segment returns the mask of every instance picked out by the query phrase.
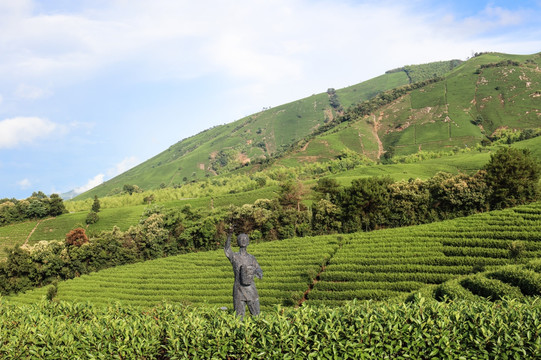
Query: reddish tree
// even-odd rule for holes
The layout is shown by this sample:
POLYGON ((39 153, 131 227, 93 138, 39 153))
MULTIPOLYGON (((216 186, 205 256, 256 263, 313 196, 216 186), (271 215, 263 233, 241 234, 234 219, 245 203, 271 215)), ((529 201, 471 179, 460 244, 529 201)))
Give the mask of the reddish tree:
POLYGON ((83 228, 78 228, 71 230, 66 236, 65 240, 67 245, 78 246, 78 247, 84 244, 84 243, 88 243, 89 240, 83 228))

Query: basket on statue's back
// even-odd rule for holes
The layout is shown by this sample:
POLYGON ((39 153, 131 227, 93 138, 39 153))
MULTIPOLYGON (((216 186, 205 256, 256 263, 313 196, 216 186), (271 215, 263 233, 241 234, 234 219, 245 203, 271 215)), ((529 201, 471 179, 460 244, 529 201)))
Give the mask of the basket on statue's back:
POLYGON ((249 265, 241 265, 240 270, 240 281, 241 285, 245 286, 249 286, 253 284, 255 274, 255 270, 253 266, 249 265))

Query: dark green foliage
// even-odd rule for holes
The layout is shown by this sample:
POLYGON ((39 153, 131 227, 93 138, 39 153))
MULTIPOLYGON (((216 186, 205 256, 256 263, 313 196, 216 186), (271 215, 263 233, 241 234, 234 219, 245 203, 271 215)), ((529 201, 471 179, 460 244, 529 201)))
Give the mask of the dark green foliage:
POLYGON ((315 196, 314 194, 315 200, 326 199, 330 201, 336 201, 340 190, 340 186, 335 178, 323 177, 318 180, 317 184, 314 188, 315 196))
POLYGON ((143 203, 149 205, 151 205, 154 200, 155 200, 155 196, 152 194, 149 195, 143 198, 143 203))
POLYGON ((341 220, 342 216, 342 212, 341 209, 330 201, 324 198, 322 198, 317 202, 313 204, 312 209, 312 227, 313 231, 317 234, 326 234, 339 233, 342 228, 342 224, 341 220))
POLYGON ((280 184, 279 196, 278 200, 281 206, 285 208, 296 208, 299 212, 301 209, 301 205, 304 207, 301 203, 303 196, 306 192, 302 183, 299 181, 288 180, 280 184))
POLYGON ((378 225, 384 224, 390 213, 389 203, 390 197, 389 185, 393 182, 388 176, 383 178, 363 178, 353 180, 352 185, 344 190, 341 196, 340 205, 343 215, 343 227, 346 232, 350 232, 362 230, 372 230, 378 227, 378 225))
POLYGON ((0 226, 6 225, 31 219, 40 219, 52 216, 57 216, 67 212, 62 199, 58 194, 53 194, 48 198, 43 192, 39 191, 38 193, 34 192, 31 197, 23 200, 9 199, 0 199, 0 226))
POLYGON ((502 208, 524 204, 530 201, 537 199, 539 195, 539 188, 538 183, 541 172, 541 168, 539 164, 531 155, 529 149, 517 149, 508 147, 504 147, 491 156, 489 163, 484 167, 486 174, 486 183, 492 190, 490 198, 490 208, 495 209, 502 208))
POLYGON ((495 271, 487 273, 487 277, 500 280, 511 285, 518 287, 524 295, 533 296, 541 296, 541 275, 531 270, 515 266, 507 266, 495 271))
POLYGON ((540 301, 503 301, 499 303, 462 301, 447 303, 430 302, 418 296, 414 301, 406 304, 367 302, 347 303, 343 306, 335 308, 304 306, 298 309, 277 309, 265 312, 257 318, 247 317, 242 321, 229 312, 214 308, 164 304, 148 310, 132 307, 111 306, 103 307, 65 302, 43 302, 27 306, 17 306, 1 303, 0 336, 3 340, 0 357, 7 360, 39 357, 34 354, 47 354, 42 358, 88 358, 90 353, 95 358, 157 359, 201 358, 232 359, 336 358, 373 359, 401 358, 416 359, 536 359, 541 351, 538 335, 541 315, 540 301))
POLYGON ((500 128, 502 129, 498 129, 489 137, 491 142, 495 144, 512 144, 517 142, 526 140, 537 137, 541 135, 541 129, 526 129, 522 130, 516 129, 500 128))
POLYGON ((482 69, 485 69, 497 67, 506 67, 513 66, 517 67, 520 66, 520 63, 516 61, 512 60, 506 60, 496 63, 483 64, 478 68, 482 69))
POLYGON ((49 286, 47 290, 46 299, 49 301, 53 301, 53 300, 57 294, 58 289, 57 288, 57 282, 55 282, 49 286))
POLYGON ((57 194, 51 194, 50 198, 49 199, 49 216, 58 216, 63 214, 67 212, 67 211, 63 202, 62 198, 57 194))
POLYGON ((143 191, 139 186, 130 184, 124 184, 123 187, 122 192, 131 195, 134 193, 139 193, 143 191))
POLYGON ((342 111, 343 109, 341 105, 335 90, 334 88, 329 88, 327 91, 327 93, 329 97, 329 102, 331 107, 339 111, 342 111))
POLYGON ((89 212, 85 220, 85 223, 88 225, 97 223, 99 220, 99 216, 96 212, 92 211, 90 212, 89 212))
POLYGON ((438 173, 428 181, 428 187, 433 202, 432 206, 438 214, 440 218, 444 219, 449 215, 453 217, 460 216, 465 216, 488 210, 487 198, 489 195, 489 189, 485 181, 485 176, 484 172, 478 172, 472 176, 465 174, 452 175, 445 173, 438 173))
POLYGON ((517 299, 523 296, 519 289, 515 287, 496 279, 489 279, 480 274, 478 274, 466 278, 460 281, 460 284, 474 294, 491 299, 493 301, 500 300, 506 297, 509 298, 513 298, 517 299))
POLYGON ((91 210, 93 211, 91 212, 98 213, 100 210, 100 206, 101 208, 100 202, 96 194, 94 197, 94 198, 91 210))

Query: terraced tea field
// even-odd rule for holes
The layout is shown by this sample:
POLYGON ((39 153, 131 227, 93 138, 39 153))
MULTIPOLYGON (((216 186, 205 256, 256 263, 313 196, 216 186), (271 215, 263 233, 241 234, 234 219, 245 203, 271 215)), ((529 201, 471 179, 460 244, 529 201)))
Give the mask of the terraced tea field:
POLYGON ((23 245, 31 233, 38 223, 38 221, 36 220, 21 223, 4 226, 0 227, 0 261, 6 258, 6 254, 3 250, 11 248, 17 244, 23 245))
POLYGON ((332 259, 308 297, 310 303, 338 305, 353 299, 381 299, 403 295, 429 284, 439 284, 462 275, 483 271, 488 268, 512 263, 510 247, 517 243, 522 249, 521 260, 526 261, 541 257, 541 204, 535 204, 502 211, 497 211, 453 220, 419 226, 353 234, 346 238, 343 246, 332 259))
MULTIPOLYGON (((337 306, 354 299, 386 299, 398 296, 404 298, 413 291, 422 289, 429 285, 436 285, 471 274, 497 270, 499 266, 527 262, 541 257, 541 203, 420 226, 382 230, 365 233, 300 238, 250 245, 249 252, 256 256, 264 272, 264 280, 256 281, 263 308, 276 304, 295 305, 305 300, 308 304, 337 306), (514 247, 520 250, 514 259, 511 252, 514 247)), ((118 302, 131 305, 152 306, 164 301, 230 307, 233 278, 231 267, 222 250, 188 254, 108 269, 58 284, 57 299, 100 304, 118 302)), ((47 287, 11 297, 10 302, 31 303, 45 297, 47 287)))
MULTIPOLYGON (((196 304, 205 304, 231 307, 231 297, 233 285, 233 274, 231 266, 224 254, 223 250, 188 254, 108 269, 63 282, 58 285, 57 299, 102 304, 118 302, 129 305, 154 305, 163 301, 196 304)), ((334 253, 339 245, 334 237, 301 238, 250 245, 249 250, 256 257, 264 272, 263 280, 256 282, 261 300, 262 308, 276 304, 293 305, 300 301, 305 291, 322 266, 334 253), (305 246, 308 242, 313 246, 305 246)), ((48 286, 12 298, 14 302, 29 303, 39 301, 46 293, 48 286)))

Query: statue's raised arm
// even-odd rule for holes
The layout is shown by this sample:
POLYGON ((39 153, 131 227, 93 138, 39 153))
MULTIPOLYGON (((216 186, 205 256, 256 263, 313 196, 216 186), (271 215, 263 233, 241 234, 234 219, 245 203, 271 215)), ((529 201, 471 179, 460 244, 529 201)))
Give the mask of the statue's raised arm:
POLYGON ((227 239, 225 244, 224 251, 227 258, 231 261, 233 257, 233 252, 231 248, 231 239, 233 231, 233 229, 234 228, 230 227, 228 233, 227 239))

